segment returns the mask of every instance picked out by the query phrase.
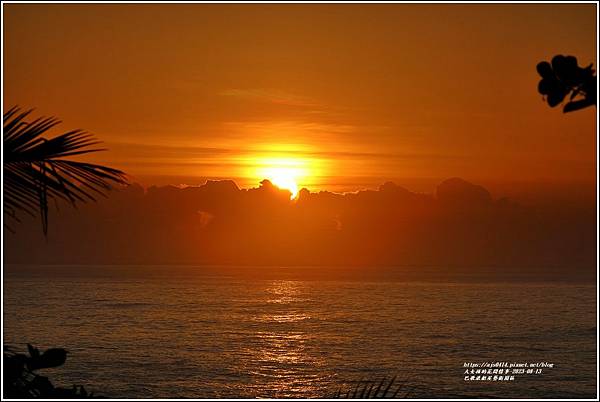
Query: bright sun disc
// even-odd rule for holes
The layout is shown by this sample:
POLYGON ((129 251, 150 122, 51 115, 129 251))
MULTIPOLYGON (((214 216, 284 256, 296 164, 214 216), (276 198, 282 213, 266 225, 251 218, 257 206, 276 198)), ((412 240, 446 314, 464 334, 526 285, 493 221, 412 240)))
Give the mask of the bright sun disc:
POLYGON ((265 169, 265 178, 269 179, 273 184, 282 189, 285 189, 290 191, 292 195, 292 198, 295 198, 298 192, 298 186, 296 181, 297 173, 294 169, 288 168, 276 168, 269 168, 265 169))
POLYGON ((308 175, 305 166, 305 162, 301 160, 291 159, 263 159, 258 162, 260 167, 256 170, 256 175, 260 180, 267 179, 276 186, 282 189, 288 190, 291 194, 291 198, 295 198, 297 195, 299 190, 298 183, 308 175))

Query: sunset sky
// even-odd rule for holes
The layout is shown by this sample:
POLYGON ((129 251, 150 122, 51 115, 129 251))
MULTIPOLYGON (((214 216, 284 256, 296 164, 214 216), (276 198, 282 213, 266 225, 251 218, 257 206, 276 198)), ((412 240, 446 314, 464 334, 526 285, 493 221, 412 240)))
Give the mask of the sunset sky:
POLYGON ((84 128, 104 141, 109 151, 88 158, 125 170, 136 183, 201 185, 206 179, 232 178, 242 187, 255 187, 263 177, 284 182, 291 177, 299 187, 345 191, 376 187, 391 179, 415 191, 431 191, 441 179, 457 176, 499 189, 503 183, 556 182, 595 182, 595 107, 569 114, 548 107, 537 92, 536 64, 557 54, 574 54, 584 67, 596 60, 596 8, 593 4, 565 5, 204 5, 67 5, 11 4, 4 6, 4 110, 15 104, 63 119, 62 129, 84 128))

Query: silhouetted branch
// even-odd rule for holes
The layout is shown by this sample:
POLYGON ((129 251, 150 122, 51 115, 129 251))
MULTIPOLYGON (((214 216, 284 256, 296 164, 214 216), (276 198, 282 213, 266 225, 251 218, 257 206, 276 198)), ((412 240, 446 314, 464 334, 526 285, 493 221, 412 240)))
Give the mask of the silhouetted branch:
POLYGON ((575 111, 591 106, 595 106, 597 101, 596 76, 591 64, 584 68, 578 66, 577 59, 573 56, 568 56, 558 55, 553 57, 551 63, 544 61, 538 63, 537 70, 542 78, 538 85, 538 90, 545 98, 550 107, 554 107, 562 103, 565 98, 569 95, 569 101, 563 108, 564 113, 575 111))
POLYGON ((47 377, 37 374, 35 370, 57 367, 65 363, 67 356, 67 350, 60 348, 52 348, 47 350, 42 353, 36 348, 29 344, 27 345, 29 355, 14 352, 10 347, 5 346, 3 356, 4 369, 3 376, 3 396, 7 398, 82 398, 94 397, 92 393, 88 394, 84 387, 74 385, 70 388, 55 387, 47 377))

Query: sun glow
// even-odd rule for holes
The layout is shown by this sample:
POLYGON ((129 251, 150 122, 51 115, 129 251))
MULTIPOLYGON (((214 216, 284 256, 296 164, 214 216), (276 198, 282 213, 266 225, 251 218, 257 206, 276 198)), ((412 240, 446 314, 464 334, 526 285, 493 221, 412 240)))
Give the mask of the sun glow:
POLYGON ((299 159, 259 159, 257 162, 258 166, 255 174, 258 179, 267 179, 276 186, 282 189, 290 190, 291 198, 295 198, 299 190, 299 185, 308 175, 307 161, 299 159))
POLYGON ((298 186, 296 180, 296 173, 294 169, 284 168, 271 168, 269 169, 265 169, 265 178, 269 179, 273 184, 282 189, 285 189, 290 191, 292 195, 292 198, 295 198, 298 192, 298 186))

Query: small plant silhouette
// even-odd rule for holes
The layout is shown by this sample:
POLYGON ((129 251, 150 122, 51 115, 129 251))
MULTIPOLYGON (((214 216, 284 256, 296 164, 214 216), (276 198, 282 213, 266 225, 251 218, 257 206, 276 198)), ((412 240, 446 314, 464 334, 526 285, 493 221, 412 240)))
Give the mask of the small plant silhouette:
MULTIPOLYGON (((394 376, 389 381, 384 377, 381 381, 367 380, 361 380, 357 382, 355 386, 344 391, 340 387, 334 396, 335 399, 393 399, 399 396, 400 391, 403 390, 402 384, 398 384, 396 380, 398 376, 394 376)), ((407 398, 409 393, 407 390, 402 397, 407 398)))
POLYGON ((54 348, 48 349, 42 353, 36 348, 29 344, 27 344, 29 355, 15 352, 5 345, 3 358, 4 362, 3 384, 4 394, 4 398, 84 398, 93 397, 92 393, 88 394, 84 387, 75 385, 71 388, 55 387, 47 377, 39 375, 35 371, 41 369, 58 367, 65 363, 67 356, 67 350, 60 348, 54 348))
POLYGON ((569 95, 569 101, 563 108, 564 113, 575 111, 590 106, 595 106, 597 97, 596 82, 596 76, 591 64, 585 68, 579 67, 576 57, 570 56, 557 55, 552 58, 551 63, 544 61, 537 64, 537 71, 542 78, 538 85, 538 90, 545 98, 550 107, 555 107, 563 102, 563 101, 569 95))

